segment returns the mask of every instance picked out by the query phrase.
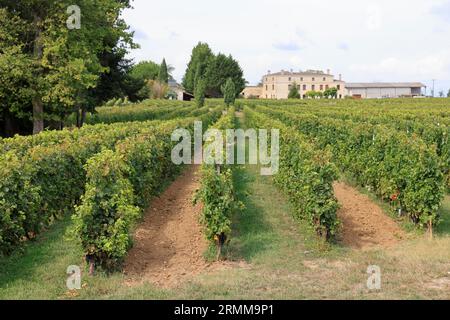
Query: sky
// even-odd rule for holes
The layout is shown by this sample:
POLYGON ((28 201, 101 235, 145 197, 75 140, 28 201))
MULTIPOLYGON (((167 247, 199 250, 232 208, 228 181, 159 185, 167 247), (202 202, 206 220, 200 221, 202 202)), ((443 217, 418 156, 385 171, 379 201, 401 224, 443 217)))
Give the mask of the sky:
POLYGON ((135 40, 142 48, 131 51, 130 56, 136 61, 151 60, 160 63, 164 57, 175 69, 173 75, 178 81, 182 79, 193 47, 200 41, 207 42, 215 53, 231 54, 240 64, 248 83, 255 86, 268 71, 292 70, 296 71, 311 69, 325 71, 329 68, 336 77, 341 74, 344 81, 351 82, 393 81, 421 82, 427 85, 430 94, 434 78, 436 96, 441 89, 447 94, 450 87, 450 0, 325 0, 317 1, 307 0, 178 0, 162 1, 134 0, 132 9, 126 11, 123 16, 135 34, 135 40))

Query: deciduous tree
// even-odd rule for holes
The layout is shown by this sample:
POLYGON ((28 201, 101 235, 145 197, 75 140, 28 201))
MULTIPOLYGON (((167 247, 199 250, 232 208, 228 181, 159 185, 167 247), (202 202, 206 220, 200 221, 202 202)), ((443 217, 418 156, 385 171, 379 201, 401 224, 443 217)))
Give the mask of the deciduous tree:
POLYGON ((88 103, 88 91, 97 86, 101 75, 108 71, 108 66, 102 65, 101 55, 106 52, 111 52, 115 47, 126 48, 132 44, 132 34, 127 31, 128 27, 120 17, 121 11, 129 6, 129 1, 111 0, 102 0, 94 2, 87 0, 80 0, 76 2, 81 12, 81 16, 70 18, 81 28, 69 28, 68 21, 68 7, 73 5, 73 1, 67 0, 54 1, 48 0, 24 0, 22 1, 4 1, 3 8, 15 24, 21 26, 18 33, 9 29, 8 22, 3 19, 0 20, 0 33, 3 38, 10 40, 8 44, 0 49, 2 53, 18 50, 15 55, 21 59, 23 68, 27 68, 32 75, 21 87, 30 89, 29 103, 32 107, 33 133, 40 133, 44 128, 44 120, 51 120, 60 119, 72 112, 74 108, 81 108, 88 103))

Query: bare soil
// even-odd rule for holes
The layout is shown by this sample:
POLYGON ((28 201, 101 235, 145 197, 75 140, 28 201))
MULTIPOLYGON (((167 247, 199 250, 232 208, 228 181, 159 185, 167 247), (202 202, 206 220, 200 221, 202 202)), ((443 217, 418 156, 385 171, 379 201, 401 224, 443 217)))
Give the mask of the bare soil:
POLYGON ((137 229, 135 233, 134 247, 130 250, 124 266, 124 272, 128 279, 127 283, 131 285, 149 282, 161 287, 172 287, 206 270, 210 265, 205 260, 203 255, 209 245, 203 235, 199 219, 202 208, 201 204, 194 206, 192 200, 196 190, 200 187, 199 166, 189 166, 186 170, 160 197, 155 199, 146 213, 144 220, 137 229))
POLYGON ((405 238, 405 233, 397 224, 394 220, 385 214, 382 209, 367 196, 361 193, 357 190, 341 182, 334 184, 334 190, 337 198, 342 207, 338 212, 338 216, 342 223, 342 228, 339 240, 345 245, 355 249, 368 250, 376 248, 382 248, 391 247, 398 243, 400 240, 405 238))

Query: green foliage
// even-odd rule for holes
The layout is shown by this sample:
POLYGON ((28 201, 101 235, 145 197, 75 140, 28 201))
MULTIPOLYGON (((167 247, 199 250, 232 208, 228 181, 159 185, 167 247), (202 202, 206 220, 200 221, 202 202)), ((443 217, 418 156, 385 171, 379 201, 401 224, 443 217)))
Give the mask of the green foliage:
POLYGON ((299 99, 300 97, 300 95, 297 84, 294 82, 289 91, 288 98, 289 99, 299 99))
POLYGON ((447 94, 447 97, 450 98, 450 88, 447 94))
POLYGON ((203 79, 199 79, 196 84, 194 96, 195 96, 195 100, 197 107, 203 107, 205 103, 205 99, 206 81, 203 79))
POLYGON ((207 69, 209 62, 214 56, 208 44, 199 42, 192 50, 191 58, 184 76, 182 84, 186 91, 191 93, 195 91, 196 85, 196 81, 201 78, 205 78, 207 69))
POLYGON ((54 136, 48 134, 42 144, 34 146, 32 139, 20 139, 16 145, 13 140, 8 143, 10 151, 0 158, 1 167, 9 170, 2 173, 2 178, 0 182, 0 209, 2 213, 2 219, 7 225, 13 222, 16 231, 11 232, 9 227, 0 226, 0 233, 2 237, 0 252, 7 254, 11 252, 13 248, 20 246, 24 238, 32 238, 43 229, 50 225, 53 220, 60 217, 76 203, 84 190, 84 173, 83 166, 89 157, 100 151, 103 146, 112 147, 116 141, 136 132, 137 127, 105 131, 105 127, 85 133, 64 131, 54 136))
POLYGON ((318 91, 309 91, 306 93, 306 97, 309 98, 314 99, 318 98, 322 98, 324 95, 322 92, 318 91))
POLYGON ((214 55, 207 43, 200 43, 193 49, 191 58, 183 80, 183 87, 189 92, 194 92, 197 83, 200 79, 204 79, 206 81, 205 85, 206 95, 213 98, 219 98, 223 97, 222 92, 222 88, 230 77, 233 81, 235 86, 235 93, 236 97, 245 88, 246 82, 243 76, 243 72, 239 64, 231 55, 227 56, 223 54, 214 55))
POLYGON ((167 66, 166 61, 164 58, 163 60, 159 70, 158 76, 158 80, 162 83, 163 83, 167 84, 169 79, 168 67, 167 66))
MULTIPOLYGON (((175 129, 181 127, 188 127, 193 131, 193 117, 184 120, 174 120, 165 123, 156 128, 144 129, 137 135, 119 142, 115 147, 115 151, 105 150, 89 160, 86 166, 87 175, 86 192, 82 198, 82 202, 73 218, 75 222, 74 233, 80 236, 85 254, 89 261, 107 270, 112 270, 119 267, 132 243, 130 234, 134 225, 148 204, 148 201, 160 191, 161 181, 170 179, 180 168, 171 162, 171 152, 174 144, 171 140, 171 132, 175 129)), ((201 119, 207 125, 217 118, 217 112, 208 112, 202 115, 201 119)))
POLYGON ((208 97, 217 98, 222 98, 224 93, 222 89, 226 84, 227 80, 231 78, 234 84, 235 88, 235 97, 244 90, 246 83, 245 79, 243 77, 243 72, 239 64, 231 55, 227 56, 220 53, 211 59, 209 64, 205 75, 207 82, 207 86, 206 93, 208 97))
MULTIPOLYGON (((205 228, 204 232, 207 239, 212 243, 216 244, 218 248, 218 257, 220 257, 223 247, 229 238, 231 233, 232 215, 242 205, 237 199, 235 195, 233 177, 233 166, 204 164, 202 167, 202 173, 201 186, 195 196, 194 202, 202 201, 203 207, 201 221, 205 228)), ((231 108, 214 126, 215 129, 222 130, 225 137, 225 130, 235 128, 235 109, 231 108)))
POLYGON ((223 85, 222 91, 224 96, 224 101, 227 106, 233 105, 235 103, 236 97, 236 90, 235 85, 232 79, 230 78, 229 78, 226 83, 224 87, 223 85))
POLYGON ((90 102, 93 98, 89 91, 101 81, 100 76, 108 71, 109 64, 101 60, 106 52, 116 51, 120 56, 127 48, 134 46, 127 26, 120 17, 120 13, 130 5, 127 1, 106 0, 94 3, 87 0, 78 1, 77 5, 81 8, 82 16, 81 30, 68 30, 66 23, 67 18, 66 9, 74 3, 67 0, 56 1, 31 1, 9 1, 2 5, 0 24, 0 57, 1 72, 8 81, 0 83, 1 88, 15 77, 21 83, 15 83, 13 88, 22 88, 10 96, 16 109, 8 109, 9 114, 20 117, 24 114, 33 114, 34 132, 40 132, 43 128, 44 120, 61 120, 82 104, 90 102), (6 70, 1 65, 13 56, 17 61, 12 69, 6 70))
MULTIPOLYGON (((165 137, 170 137, 170 133, 165 130, 159 121, 115 123, 110 125, 101 124, 93 126, 86 126, 78 130, 49 131, 33 136, 20 136, 9 139, 0 140, 0 249, 0 254, 9 254, 16 248, 20 247, 24 240, 34 238, 36 234, 50 226, 53 222, 72 210, 73 206, 79 203, 81 195, 85 192, 86 177, 84 167, 89 158, 105 149, 113 149, 118 142, 130 137, 134 140, 139 141, 136 136, 155 131, 159 128, 165 137)), ((164 112, 164 119, 175 118, 179 116, 184 116, 187 122, 199 117, 206 123, 212 119, 217 119, 221 113, 221 107, 199 109, 192 106, 176 114, 174 111, 169 115, 164 112)), ((153 140, 152 146, 147 145, 149 151, 159 143, 153 140)), ((147 155, 144 150, 140 150, 136 157, 147 155)), ((143 202, 140 197, 136 196, 138 205, 143 202)), ((135 187, 138 191, 140 184, 136 183, 135 187)), ((135 155, 131 150, 126 154, 135 155)), ((139 178, 145 178, 144 174, 140 174, 139 178)), ((146 184, 155 185, 150 183, 146 179, 146 184)))
MULTIPOLYGON (((416 135, 403 132, 389 126, 389 122, 394 121, 401 124, 399 119, 390 119, 386 122, 373 125, 367 122, 360 123, 356 120, 348 119, 348 113, 343 120, 334 115, 328 117, 321 115, 301 114, 296 110, 277 110, 266 108, 261 109, 269 115, 280 119, 315 140, 320 148, 329 148, 333 154, 333 161, 345 172, 351 175, 363 186, 374 192, 383 200, 398 202, 400 209, 408 214, 412 221, 422 226, 431 222, 436 225, 439 221, 437 213, 443 198, 445 182, 445 176, 448 172, 448 155, 441 159, 437 153, 436 145, 429 145, 416 135)), ((439 125, 440 132, 435 139, 440 142, 448 143, 447 139, 442 142, 442 138, 447 136, 439 125)), ((428 131, 422 131, 423 135, 428 131)))
POLYGON ((323 96, 326 98, 332 98, 336 99, 338 94, 338 92, 337 88, 329 88, 324 91, 323 96))
POLYGON ((161 66, 151 61, 142 61, 132 67, 130 74, 132 77, 145 81, 158 79, 158 76, 160 72, 160 68, 161 66))
POLYGON ((82 204, 76 208, 76 214, 73 218, 75 230, 80 237, 82 245, 89 260, 107 269, 112 269, 119 263, 130 247, 129 227, 141 215, 141 210, 134 205, 134 197, 132 185, 126 177, 128 168, 120 156, 109 150, 105 151, 91 158, 86 165, 87 177, 86 191, 82 199, 82 204))
POLYGON ((280 122, 252 110, 246 106, 244 110, 248 126, 258 128, 280 128, 280 171, 274 178, 276 183, 284 190, 295 207, 297 219, 307 220, 314 228, 318 235, 328 240, 333 238, 337 234, 340 223, 337 216, 338 204, 333 192, 333 183, 338 177, 337 169, 331 162, 331 155, 325 151, 318 150, 309 143, 305 136, 294 132, 280 122))

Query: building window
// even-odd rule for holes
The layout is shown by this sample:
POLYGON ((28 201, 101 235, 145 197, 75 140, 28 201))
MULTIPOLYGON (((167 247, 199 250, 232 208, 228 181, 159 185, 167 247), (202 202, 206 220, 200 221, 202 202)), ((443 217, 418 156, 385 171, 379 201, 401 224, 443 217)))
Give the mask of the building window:
POLYGON ((315 85, 312 85, 312 91, 315 91, 315 85))
POLYGON ((323 81, 326 81, 326 77, 325 78, 324 76, 323 81))
POLYGON ((315 78, 313 76, 312 81, 315 81, 315 78))
POLYGON ((300 90, 300 85, 297 85, 297 89, 300 90))
POLYGON ((275 90, 275 86, 273 84, 272 86, 272 90, 275 90))
POLYGON ((300 81, 303 81, 303 77, 302 78, 301 76, 300 81))
POLYGON ((325 87, 327 91, 329 89, 329 85, 327 85, 325 87))
POLYGON ((337 90, 340 90, 341 86, 339 85, 337 85, 337 90))
POLYGON ((320 90, 323 91, 323 85, 320 85, 320 90))
POLYGON ((306 91, 307 89, 307 85, 303 85, 303 90, 306 91))
POLYGON ((268 89, 268 85, 266 85, 266 92, 268 89))
POLYGON ((290 76, 288 79, 289 83, 292 79, 290 76))
POLYGON ((288 85, 289 92, 292 88, 292 85, 288 85))

